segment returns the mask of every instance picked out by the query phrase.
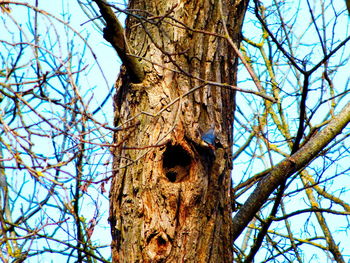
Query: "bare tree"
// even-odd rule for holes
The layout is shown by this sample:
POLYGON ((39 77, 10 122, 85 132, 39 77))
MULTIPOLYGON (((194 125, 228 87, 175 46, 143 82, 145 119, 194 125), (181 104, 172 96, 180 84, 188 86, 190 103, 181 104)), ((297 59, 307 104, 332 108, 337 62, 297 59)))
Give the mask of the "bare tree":
MULTIPOLYGON (((339 114, 335 116, 335 100, 343 101, 347 94, 345 89, 340 88, 339 96, 335 92, 329 64, 337 51, 344 47, 350 38, 340 39, 327 43, 328 23, 338 24, 338 14, 333 14, 329 22, 327 9, 334 8, 333 4, 322 5, 321 10, 315 10, 308 1, 310 22, 303 33, 310 31, 309 27, 314 27, 315 34, 319 36, 321 57, 299 59, 295 50, 300 44, 293 44, 298 33, 291 29, 301 10, 285 22, 282 3, 275 3, 267 8, 256 0, 253 5, 254 13, 262 28, 260 44, 247 39, 247 43, 260 50, 264 72, 258 76, 246 52, 240 53, 237 47, 241 39, 241 23, 247 3, 243 1, 210 3, 195 0, 192 5, 179 5, 175 2, 158 3, 135 1, 130 1, 125 34, 120 30, 120 37, 113 39, 118 33, 111 6, 102 1, 96 1, 106 22, 105 38, 112 43, 124 62, 125 68, 117 83, 117 94, 115 98, 118 125, 126 128, 116 133, 115 141, 120 142, 120 147, 116 149, 113 169, 117 170, 112 184, 110 216, 113 240, 112 246, 114 261, 141 261, 164 260, 170 262, 186 260, 197 262, 230 262, 231 249, 226 245, 237 238, 266 203, 272 203, 271 211, 266 219, 260 215, 257 236, 247 256, 237 251, 237 258, 248 262, 252 261, 264 240, 269 240, 268 229, 274 221, 283 220, 275 216, 280 210, 286 214, 283 203, 295 179, 299 177, 312 208, 305 211, 314 213, 325 238, 327 250, 336 261, 343 262, 343 258, 312 191, 320 187, 305 167, 326 150, 329 143, 338 144, 334 139, 350 121, 349 105, 344 105, 339 114), (236 88, 236 78, 229 78, 235 75, 238 56, 258 89, 254 94, 264 98, 261 108, 254 112, 258 118, 251 130, 249 139, 243 148, 249 147, 253 138, 262 138, 256 141, 266 153, 262 153, 262 157, 270 159, 265 171, 247 179, 233 189, 236 196, 231 197, 230 180, 225 171, 229 170, 232 143, 231 128, 226 122, 232 123, 232 115, 227 115, 234 106, 227 95, 227 89, 245 91, 236 88), (296 76, 293 91, 281 86, 285 80, 279 80, 275 69, 275 54, 284 59, 296 76), (245 202, 240 205, 232 221, 225 219, 232 212, 227 200, 236 198, 252 186, 256 186, 245 202), (298 120, 296 124, 290 123, 283 107, 289 104, 291 109, 299 113, 291 117, 298 120), (217 135, 211 147, 202 142, 208 130, 217 135), (320 88, 313 88, 314 80, 320 71, 324 80, 320 88), (322 107, 328 100, 333 102, 327 114, 322 107), (309 97, 309 92, 317 93, 320 100, 312 101, 309 97), (141 58, 137 64, 130 64, 129 58, 141 58), (271 20, 278 25, 277 33, 270 25, 271 20), (324 117, 323 121, 313 124, 319 115, 324 117), (121 38, 129 50, 117 43, 121 38), (272 150, 285 159, 273 157, 272 150), (278 138, 281 145, 275 146, 273 141, 278 138), (276 196, 270 201, 269 197, 276 190, 276 196), (288 94, 293 94, 294 99, 289 102, 288 94), (276 130, 275 134, 268 135, 271 128, 276 130), (321 19, 316 18, 316 12, 321 13, 321 19), (262 84, 261 76, 269 80, 262 84)), ((285 214, 284 219, 288 230, 289 250, 294 251, 294 259, 302 260, 288 222, 290 215, 285 214)), ((274 258, 285 254, 275 244, 278 254, 272 254, 274 258)), ((248 231, 247 242, 256 231, 248 231)), ((335 27, 329 31, 334 35, 335 27)), ((337 70, 342 65, 336 63, 337 70)), ((245 113, 240 113, 248 119, 245 113)))
POLYGON ((350 208, 348 195, 350 106, 349 101, 349 36, 346 25, 348 17, 344 2, 320 1, 318 5, 307 0, 298 2, 245 0, 191 1, 131 1, 122 4, 103 0, 77 1, 89 19, 79 27, 101 33, 117 53, 123 64, 115 86, 113 127, 104 120, 103 107, 112 94, 107 87, 105 97, 92 104, 96 95, 81 79, 95 76, 89 63, 99 64, 89 40, 72 26, 69 14, 73 9, 67 9, 59 19, 36 2, 32 5, 5 0, 1 5, 4 15, 3 24, 10 38, 1 38, 2 51, 1 92, 1 159, 1 258, 6 262, 23 260, 46 253, 56 254, 75 262, 108 262, 109 253, 104 250, 96 229, 104 226, 106 188, 111 180, 109 219, 112 237, 112 262, 306 262, 312 261, 347 262, 349 252, 346 241, 350 208), (20 8, 28 9, 28 30, 22 27, 13 13, 20 8), (110 158, 109 150, 113 155, 113 165, 110 158), (125 28, 121 22, 126 17, 125 28))
MULTIPOLYGON (((325 261, 327 257, 332 262, 345 262, 344 253, 346 245, 340 242, 344 233, 335 233, 349 226, 345 220, 335 226, 331 222, 340 217, 348 217, 349 200, 346 196, 346 188, 340 189, 336 187, 349 173, 346 161, 349 156, 346 149, 348 145, 348 129, 338 136, 349 121, 349 77, 347 73, 349 49, 346 45, 350 39, 343 26, 347 19, 342 6, 337 6, 331 1, 322 2, 320 6, 306 1, 304 10, 296 4, 288 4, 276 1, 271 5, 264 5, 260 2, 254 1, 247 26, 254 27, 258 21, 260 35, 255 35, 246 30, 243 53, 250 66, 263 84, 264 92, 272 94, 278 103, 274 105, 267 101, 262 104, 256 103, 249 112, 258 118, 248 123, 241 120, 252 120, 247 113, 239 110, 237 115, 238 140, 246 141, 234 156, 236 157, 252 145, 257 145, 250 149, 253 162, 260 159, 266 168, 265 172, 258 172, 252 177, 243 176, 240 183, 234 187, 237 197, 241 196, 259 181, 257 186, 248 199, 243 198, 245 203, 232 220, 250 220, 257 207, 265 206, 264 210, 260 210, 250 225, 251 230, 246 232, 243 247, 238 254, 244 253, 249 244, 252 249, 241 259, 250 263, 262 246, 268 248, 269 252, 264 257, 266 261, 272 260, 295 261, 302 262, 306 259, 317 258, 324 252, 318 260, 325 261), (281 163, 276 164, 276 160, 284 159, 281 163), (274 197, 268 196, 275 190, 274 197), (310 246, 316 248, 308 252, 310 246), (301 20, 306 22, 299 26, 301 20)), ((239 226, 235 237, 241 233, 243 226, 239 226)), ((245 95, 245 101, 251 99, 245 95)))
POLYGON ((175 1, 130 1, 128 8, 129 16, 126 23, 126 33, 122 32, 115 18, 112 7, 104 1, 95 1, 106 22, 104 36, 116 49, 124 63, 125 67, 116 84, 115 108, 116 112, 115 123, 120 129, 115 133, 114 166, 115 171, 112 183, 110 205, 110 220, 112 231, 112 257, 115 262, 161 261, 172 262, 232 262, 232 240, 230 180, 233 111, 237 58, 231 50, 240 42, 240 32, 247 1, 223 2, 194 1, 186 4, 175 1), (209 130, 218 135, 213 142, 204 141, 203 135, 209 130))
MULTIPOLYGON (((50 254, 63 255, 69 260, 81 262, 107 262, 110 253, 101 254, 104 248, 108 248, 110 243, 92 239, 93 229, 102 229, 100 220, 104 218, 103 226, 106 222, 106 213, 99 209, 107 199, 104 187, 110 174, 110 168, 102 163, 108 162, 112 128, 107 125, 102 111, 94 96, 93 87, 88 87, 87 69, 91 70, 86 59, 89 55, 97 68, 99 62, 93 60, 95 52, 86 40, 86 35, 82 35, 71 26, 68 10, 63 9, 61 14, 53 14, 40 8, 38 0, 34 4, 6 1, 9 5, 1 4, 3 15, 1 19, 1 51, 0 94, 1 98, 0 117, 0 155, 1 209, 0 218, 1 226, 0 257, 3 262, 21 262, 27 259, 38 262, 42 258, 50 259, 50 254)), ((99 74, 97 69, 95 75, 99 74)))

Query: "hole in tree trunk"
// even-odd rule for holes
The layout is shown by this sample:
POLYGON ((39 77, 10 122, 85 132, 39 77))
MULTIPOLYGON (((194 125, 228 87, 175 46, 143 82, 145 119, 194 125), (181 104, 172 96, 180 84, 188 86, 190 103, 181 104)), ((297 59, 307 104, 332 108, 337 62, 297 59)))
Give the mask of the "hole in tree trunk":
POLYGON ((165 262, 164 259, 169 255, 172 248, 172 244, 167 235, 165 232, 161 231, 160 233, 153 233, 152 236, 148 237, 147 240, 148 243, 145 249, 147 254, 151 260, 146 262, 165 262))
POLYGON ((179 145, 168 145, 166 150, 163 155, 163 168, 166 176, 170 182, 179 182, 184 180, 189 175, 191 160, 191 156, 179 145))
POLYGON ((177 173, 173 171, 168 171, 166 174, 166 176, 170 182, 174 182, 176 181, 177 173))
POLYGON ((158 236, 157 240, 158 246, 162 246, 166 245, 167 241, 160 236, 158 236))
POLYGON ((172 168, 178 165, 183 166, 183 167, 188 166, 191 162, 191 158, 189 154, 179 145, 169 146, 168 144, 167 149, 164 153, 163 158, 163 167, 166 168, 172 168))

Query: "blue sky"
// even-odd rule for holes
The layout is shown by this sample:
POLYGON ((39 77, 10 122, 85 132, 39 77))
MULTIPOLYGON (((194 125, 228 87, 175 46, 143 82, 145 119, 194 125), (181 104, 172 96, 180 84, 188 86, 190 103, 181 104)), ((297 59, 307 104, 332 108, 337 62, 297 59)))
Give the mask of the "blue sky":
MULTIPOLYGON (((67 48, 74 45, 75 55, 87 68, 78 80, 80 93, 84 98, 90 111, 94 111, 102 102, 111 90, 119 71, 120 63, 116 53, 103 38, 101 32, 94 26, 93 22, 87 22, 87 18, 78 5, 76 1, 43 1, 39 1, 40 9, 45 10, 64 20, 69 21, 69 25, 80 33, 83 39, 69 31, 66 26, 55 22, 56 32, 54 26, 50 26, 50 21, 44 19, 43 24, 39 24, 42 34, 41 39, 47 39, 51 36, 53 44, 52 54, 58 57, 67 53, 67 48), (92 50, 86 47, 83 40, 87 41, 92 50), (71 44, 66 46, 65 43, 71 44)), ((99 185, 92 185, 82 206, 85 220, 89 221, 97 211, 96 204, 101 213, 100 223, 94 232, 93 239, 102 244, 108 245, 110 241, 109 226, 107 222, 108 212, 108 193, 99 196, 99 185)), ((312 55, 313 62, 318 60, 322 54, 319 46, 312 45, 315 38, 315 31, 304 21, 296 20, 296 35, 300 35, 301 39, 306 43, 299 47, 296 52, 302 59, 312 55)), ((26 41, 32 42, 30 31, 32 27, 27 21, 33 19, 33 13, 26 8, 17 6, 12 8, 11 16, 21 25, 28 38, 26 41)), ((253 174, 261 170, 262 165, 268 166, 268 162, 264 163, 257 161, 252 167, 247 166, 250 156, 246 155, 236 162, 234 175, 243 174, 248 171, 253 174)), ((238 94, 238 101, 242 102, 241 106, 245 112, 256 113, 261 107, 262 100, 243 94, 238 94), (251 99, 255 102, 250 104, 251 99)), ((17 28, 15 24, 7 22, 5 27, 0 26, 0 40, 18 41, 18 35, 9 32, 16 32, 17 28)), ((113 119, 113 111, 112 100, 109 99, 97 116, 98 120, 112 125, 113 119)), ((346 89, 349 78, 348 68, 344 67, 334 76, 334 84, 341 89, 346 89)), ((39 202, 46 195, 45 191, 35 193, 35 185, 28 176, 23 178, 26 183, 27 196, 34 195, 39 202)), ((41 138, 40 143, 35 142, 42 155, 53 156, 54 150, 48 139, 41 138)), ((338 24, 345 25, 336 29, 335 33, 340 39, 349 32, 349 19, 344 15, 339 18, 338 24)), ((110 160, 107 151, 103 150, 100 152, 95 150, 91 163, 104 163, 110 160)), ((239 87, 250 89, 254 86, 243 68, 241 66, 239 87)), ((280 81, 285 84, 286 89, 294 90, 293 82, 295 78, 295 73, 286 70, 286 78, 281 77, 280 81)), ((260 30, 246 25, 244 35, 252 39, 260 38, 260 30)), ((92 165, 84 172, 101 175, 111 167, 105 165, 100 172, 100 166, 92 165)), ((66 197, 54 198, 53 204, 65 201, 69 203, 69 186, 59 192, 66 197)), ((29 262, 57 262, 57 255, 34 258, 29 262)), ((348 48, 333 60, 334 65, 349 54, 348 48)), ((100 142, 104 140, 111 142, 111 134, 103 129, 100 142)), ((289 207, 304 206, 306 201, 301 198, 298 203, 288 203, 289 207)), ((342 232, 335 228, 334 231, 339 231, 338 240, 341 241, 347 238, 347 232, 342 232)), ((48 209, 44 211, 54 222, 60 215, 50 214, 52 210, 48 209)), ((15 183, 21 183, 15 176, 23 175, 19 172, 13 174, 11 180, 15 183)), ((337 1, 336 5, 345 10, 345 2, 337 1)), ((305 215, 298 219, 292 218, 293 222, 304 222, 305 215)), ((15 212, 19 213, 24 203, 16 205, 15 212)), ((316 104, 319 97, 315 96, 314 100, 310 100, 310 105, 316 104)), ((58 123, 62 116, 60 111, 56 112, 58 123)), ((297 111, 290 113, 291 118, 297 116, 297 111)), ((55 109, 48 106, 47 111, 53 113, 55 109)), ((307 18, 307 10, 303 9, 299 11, 304 13, 307 18)), ((322 113, 314 120, 319 121, 322 117, 322 113)), ((34 4, 35 0, 22 2, 34 4)), ((109 248, 105 248, 103 253, 109 253, 109 248)), ((314 163, 322 168, 322 160, 321 163, 314 163)), ((334 37, 334 44, 340 41, 334 37)), ((298 10, 297 4, 291 9, 298 10)), ((73 164, 66 169, 74 169, 73 164)), ((73 66, 73 70, 78 68, 77 64, 73 66)), ((344 253, 350 256, 350 250, 344 253)), ((326 112, 330 105, 325 105, 326 112)), ((281 158, 276 156, 274 162, 281 158)), ((33 55, 28 50, 28 56, 33 55)), ((233 178, 235 183, 239 178, 233 178)), ((341 101, 341 105, 348 101, 341 101)), ((332 222, 333 216, 328 220, 332 222)), ((326 34, 332 34, 331 30, 326 34)), ((343 250, 349 249, 343 246, 343 250)), ((333 170, 328 171, 331 175, 333 170)), ((43 244, 37 243, 38 247, 43 244)), ((63 230, 62 236, 66 234, 63 230)), ((286 9, 286 13, 291 11, 286 9)))

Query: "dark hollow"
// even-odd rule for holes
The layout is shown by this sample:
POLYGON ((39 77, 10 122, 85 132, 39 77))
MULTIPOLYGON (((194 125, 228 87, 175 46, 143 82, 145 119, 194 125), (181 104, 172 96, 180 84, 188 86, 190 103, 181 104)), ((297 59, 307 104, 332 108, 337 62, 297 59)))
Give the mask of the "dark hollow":
POLYGON ((177 174, 178 173, 174 172, 170 171, 172 172, 168 172, 167 171, 166 176, 170 182, 175 182, 176 180, 177 174))
POLYGON ((159 246, 163 246, 166 245, 167 241, 166 243, 166 239, 165 241, 160 235, 157 239, 157 242, 159 246))
POLYGON ((171 146, 168 145, 166 150, 163 155, 163 167, 166 169, 172 168, 176 166, 180 166, 184 167, 188 166, 191 162, 191 158, 189 154, 180 146, 179 145, 171 146))

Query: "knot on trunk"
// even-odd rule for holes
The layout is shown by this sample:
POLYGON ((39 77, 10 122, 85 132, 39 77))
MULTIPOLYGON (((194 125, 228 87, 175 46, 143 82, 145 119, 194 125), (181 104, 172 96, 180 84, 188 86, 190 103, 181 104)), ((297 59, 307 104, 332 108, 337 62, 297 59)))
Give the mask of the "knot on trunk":
POLYGON ((166 233, 165 232, 162 232, 158 233, 153 233, 147 240, 147 245, 146 249, 148 257, 153 261, 151 262, 163 262, 164 259, 170 254, 172 247, 171 241, 169 239, 166 233))

